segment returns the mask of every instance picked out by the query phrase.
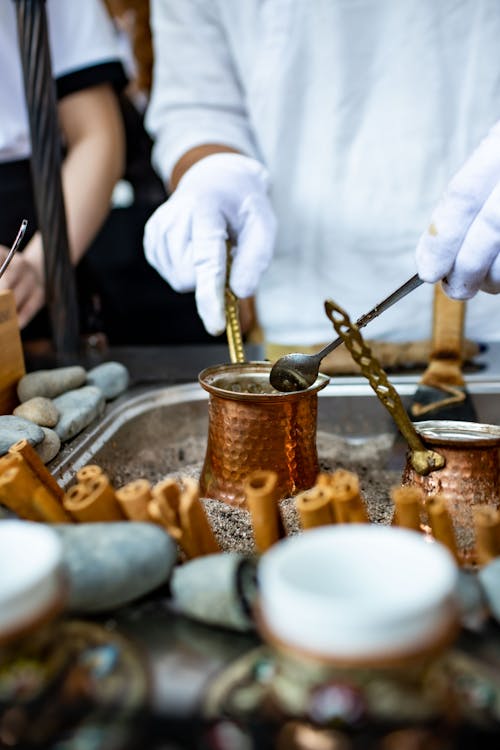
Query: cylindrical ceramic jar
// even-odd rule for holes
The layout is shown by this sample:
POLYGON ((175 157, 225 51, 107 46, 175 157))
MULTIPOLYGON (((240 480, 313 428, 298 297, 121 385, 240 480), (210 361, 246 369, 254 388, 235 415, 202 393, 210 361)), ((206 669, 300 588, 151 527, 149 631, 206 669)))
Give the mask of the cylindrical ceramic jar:
POLYGON ((0 569, 3 573, 0 577, 0 653, 12 642, 30 633, 42 624, 51 620, 62 610, 67 595, 67 587, 62 558, 62 545, 54 530, 43 524, 17 520, 5 520, 0 522, 0 569))
POLYGON ((277 702, 290 716, 310 713, 315 694, 323 706, 331 689, 336 695, 332 698, 361 711, 364 703, 370 717, 394 720, 394 708, 399 713, 409 712, 403 718, 429 718, 442 708, 440 690, 431 696, 424 684, 431 664, 444 654, 459 632, 459 617, 457 593, 458 568, 452 556, 442 545, 429 543, 423 534, 405 529, 374 524, 344 524, 317 528, 278 542, 258 562, 258 591, 256 617, 262 637, 273 649, 276 665, 273 688, 277 702), (393 716, 386 715, 389 700, 393 716))
POLYGON ((225 364, 205 369, 199 375, 199 383, 209 394, 209 416, 208 439, 205 458, 200 478, 200 489, 203 496, 221 500, 234 505, 242 505, 245 500, 243 485, 245 478, 254 470, 272 470, 277 473, 280 498, 286 498, 315 484, 319 468, 316 445, 318 391, 327 385, 329 378, 320 374, 314 384, 306 390, 288 393, 278 392, 269 384, 270 362, 250 362, 242 364, 225 364))

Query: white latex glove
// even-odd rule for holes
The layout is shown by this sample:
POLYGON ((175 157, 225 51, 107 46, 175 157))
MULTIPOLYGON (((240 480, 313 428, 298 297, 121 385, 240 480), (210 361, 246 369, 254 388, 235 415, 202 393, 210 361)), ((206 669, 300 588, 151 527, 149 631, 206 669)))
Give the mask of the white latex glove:
POLYGON ((435 209, 429 229, 420 239, 416 252, 417 273, 425 281, 433 283, 443 278, 443 287, 449 296, 458 299, 470 299, 479 289, 493 294, 500 292, 500 121, 493 128, 450 182, 444 196, 435 209))
POLYGON ((215 336, 225 330, 224 297, 227 252, 226 243, 229 234, 234 246, 229 286, 238 298, 250 297, 255 291, 260 277, 270 262, 274 246, 276 222, 267 193, 268 173, 260 163, 249 157, 231 153, 218 153, 201 159, 184 174, 172 196, 152 215, 145 226, 144 247, 147 260, 177 292, 195 291, 197 309, 207 331, 215 336))

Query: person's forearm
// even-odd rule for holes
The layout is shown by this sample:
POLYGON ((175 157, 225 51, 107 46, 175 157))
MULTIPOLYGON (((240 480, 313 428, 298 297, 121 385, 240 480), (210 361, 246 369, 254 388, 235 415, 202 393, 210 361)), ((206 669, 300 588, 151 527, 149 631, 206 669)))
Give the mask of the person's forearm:
MULTIPOLYGON (((67 156, 63 162, 61 175, 65 206, 70 256, 73 266, 79 262, 110 211, 110 200, 114 186, 123 173, 125 157, 125 142, 120 112, 113 93, 105 87, 100 87, 96 95, 96 90, 81 92, 66 98, 59 106, 62 128, 67 140, 67 156), (93 119, 89 128, 86 124, 88 116, 93 119), (77 122, 82 114, 82 122, 77 122), (86 107, 87 113, 81 112, 86 107)), ((40 279, 44 280, 44 261, 41 234, 37 231, 26 247, 23 255, 35 269, 40 279)))
POLYGON ((204 144, 193 148, 186 152, 177 162, 173 168, 169 186, 171 193, 175 190, 180 180, 187 170, 197 162, 206 157, 213 154, 229 152, 230 153, 239 153, 235 148, 221 144, 204 144))
MULTIPOLYGON (((94 126, 76 136, 69 145, 67 155, 62 168, 62 179, 71 259, 74 264, 78 263, 97 233, 110 210, 112 191, 123 173, 125 158, 125 148, 123 128, 118 106, 115 102, 113 94, 109 92, 100 92, 101 107, 99 113, 100 119, 96 121, 94 126)), ((67 119, 69 128, 73 127, 71 121, 79 114, 76 109, 67 119)), ((63 117, 65 102, 61 106, 63 117)))

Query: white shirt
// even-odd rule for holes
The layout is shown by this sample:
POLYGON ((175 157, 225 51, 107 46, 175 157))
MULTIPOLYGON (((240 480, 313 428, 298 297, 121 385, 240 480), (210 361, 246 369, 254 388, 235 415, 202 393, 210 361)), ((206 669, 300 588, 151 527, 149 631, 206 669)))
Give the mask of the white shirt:
MULTIPOLYGON (((156 63, 154 83, 147 123, 156 140, 155 165, 166 180, 179 157, 191 147, 204 143, 225 143, 264 161, 271 173, 273 201, 279 224, 276 252, 257 292, 258 314, 268 340, 285 344, 309 344, 330 340, 335 334, 323 310, 323 300, 332 297, 355 319, 415 273, 414 247, 449 179, 500 115, 500 3, 496 0, 179 0, 152 0, 156 63)), ((390 340, 411 340, 430 336, 432 287, 425 285, 366 327, 365 336, 390 340)), ((466 334, 479 340, 500 340, 500 299, 481 293, 467 304, 466 334)))
MULTIPOLYGON (((46 7, 53 77, 57 79, 102 63, 120 62, 119 45, 116 30, 100 0, 47 0, 46 7)), ((15 4, 10 0, 0 0, 0 163, 28 158, 31 152, 29 130, 17 30, 15 4)))

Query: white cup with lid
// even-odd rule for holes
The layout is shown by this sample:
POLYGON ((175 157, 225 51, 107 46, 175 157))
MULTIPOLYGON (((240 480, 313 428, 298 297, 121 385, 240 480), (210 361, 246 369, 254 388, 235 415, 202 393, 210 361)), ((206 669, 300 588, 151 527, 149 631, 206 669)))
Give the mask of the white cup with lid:
POLYGON ((459 568, 452 556, 444 546, 415 531, 372 524, 344 524, 315 528, 277 543, 261 557, 258 570, 259 586, 258 616, 264 637, 278 648, 319 659, 324 662, 348 666, 381 665, 421 655, 437 649, 450 642, 458 630, 458 609, 456 595, 459 568))
POLYGON ((0 644, 3 644, 27 632, 39 624, 48 620, 62 608, 65 596, 65 582, 62 555, 62 544, 54 531, 44 524, 18 520, 2 520, 0 524, 0 644))

